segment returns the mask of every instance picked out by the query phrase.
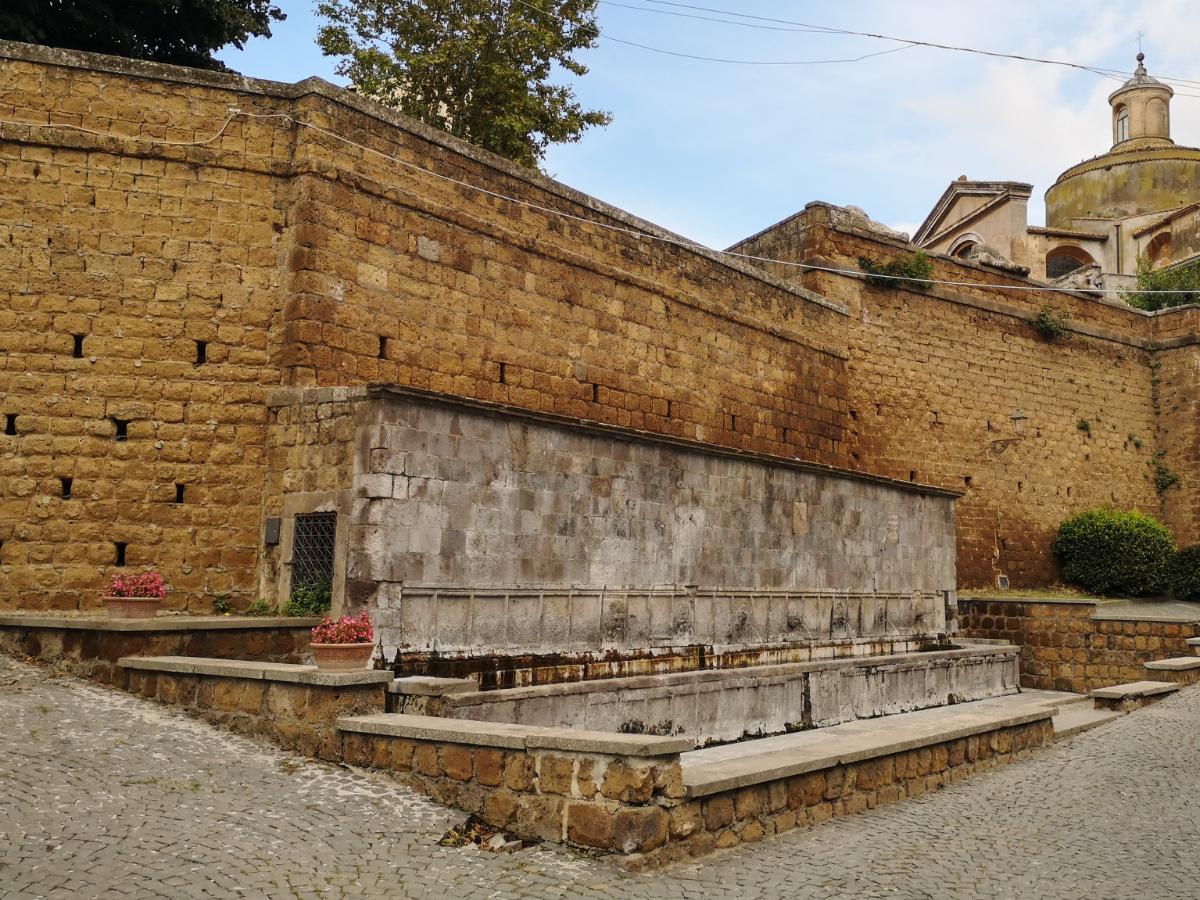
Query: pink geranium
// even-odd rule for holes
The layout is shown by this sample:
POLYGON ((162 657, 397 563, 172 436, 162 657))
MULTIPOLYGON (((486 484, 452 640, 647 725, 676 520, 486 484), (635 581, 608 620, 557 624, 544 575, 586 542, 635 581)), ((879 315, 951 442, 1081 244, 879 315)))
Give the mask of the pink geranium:
POLYGON ((336 621, 327 617, 317 626, 312 629, 311 643, 316 644, 353 643, 371 643, 374 639, 373 625, 367 611, 363 610, 358 616, 344 616, 336 621))
POLYGON ((165 595, 165 588, 163 578, 158 572, 146 572, 128 575, 114 575, 108 590, 108 595, 114 597, 162 599, 165 595))

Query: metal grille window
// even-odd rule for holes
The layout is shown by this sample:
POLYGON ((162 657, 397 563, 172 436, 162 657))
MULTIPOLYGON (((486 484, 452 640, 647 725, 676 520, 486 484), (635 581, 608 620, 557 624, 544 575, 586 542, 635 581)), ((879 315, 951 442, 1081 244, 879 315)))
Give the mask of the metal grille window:
POLYGON ((294 600, 302 593, 317 591, 327 595, 332 585, 334 568, 334 551, 337 515, 334 511, 296 515, 294 522, 291 596, 294 600))

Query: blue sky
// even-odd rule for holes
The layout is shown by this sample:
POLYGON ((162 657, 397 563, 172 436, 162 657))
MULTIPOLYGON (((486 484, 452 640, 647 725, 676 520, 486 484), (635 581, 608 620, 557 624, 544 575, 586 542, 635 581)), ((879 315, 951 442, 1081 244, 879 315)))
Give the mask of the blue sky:
MULTIPOLYGON (((580 143, 552 148, 544 168, 562 182, 713 247, 726 246, 818 200, 861 206, 875 219, 906 230, 915 228, 950 181, 959 176, 1033 182, 1030 224, 1042 222, 1041 195, 1062 169, 1108 149, 1111 139, 1106 97, 1120 82, 1064 68, 914 47, 856 62, 821 65, 734 65, 678 58, 602 39, 599 46, 578 56, 592 71, 574 85, 582 102, 614 113, 612 126, 587 133, 580 143)), ((757 0, 687 0, 698 5, 803 22, 1132 70, 1140 30, 1151 73, 1200 81, 1200 22, 1192 0, 1064 0, 977 5, 939 0, 828 3, 757 0)), ((686 53, 746 60, 796 61, 855 57, 899 46, 871 39, 733 26, 649 12, 650 0, 600 2, 599 25, 608 36, 686 53)), ((343 84, 314 42, 318 24, 312 0, 277 0, 289 19, 273 26, 274 37, 218 54, 232 67, 249 76, 293 82, 313 74, 343 84)), ((1200 145, 1200 91, 1200 86, 1181 88, 1172 105, 1172 134, 1180 144, 1200 145)))

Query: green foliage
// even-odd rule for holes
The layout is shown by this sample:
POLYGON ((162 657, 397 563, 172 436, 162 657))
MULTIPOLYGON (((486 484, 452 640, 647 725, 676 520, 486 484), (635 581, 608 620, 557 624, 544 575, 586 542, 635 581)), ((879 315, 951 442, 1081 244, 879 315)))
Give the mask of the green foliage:
POLYGON ((1065 582, 1102 595, 1142 596, 1159 593, 1164 589, 1174 550, 1171 534, 1161 523, 1139 512, 1100 508, 1079 513, 1063 521, 1051 548, 1062 564, 1065 582))
POLYGON ((1165 451, 1159 450, 1153 456, 1151 463, 1153 470, 1152 479, 1157 493, 1161 496, 1168 490, 1179 485, 1181 481, 1180 476, 1169 468, 1163 461, 1165 456, 1165 451))
POLYGON ((331 584, 326 581, 311 581, 294 587, 291 599, 284 605, 283 612, 284 616, 295 617, 325 616, 331 608, 331 584))
POLYGON ((216 593, 213 598, 213 610, 215 614, 223 615, 231 613, 233 608, 230 599, 229 593, 216 593))
POLYGON ((270 37, 270 22, 284 20, 285 14, 269 0, 49 0, 5 0, 0 5, 0 38, 208 69, 227 70, 226 66, 212 56, 213 51, 230 44, 241 48, 250 36, 270 37))
POLYGON ((271 616, 275 614, 274 606, 265 598, 260 597, 251 603, 245 611, 245 615, 253 617, 260 617, 271 616))
POLYGON ((1042 308, 1039 313, 1029 322, 1047 341, 1054 341, 1068 333, 1068 323, 1070 318, 1068 314, 1061 312, 1055 307, 1048 304, 1042 308))
POLYGON ((1148 258, 1139 257, 1137 267, 1137 291, 1122 294, 1123 298, 1129 305, 1145 310, 1152 311, 1182 305, 1200 303, 1200 262, 1194 262, 1188 265, 1156 269, 1148 258), (1187 293, 1167 294, 1153 294, 1148 291, 1184 291, 1187 293))
POLYGON ((1090 435, 1091 433, 1091 424, 1089 420, 1085 419, 1080 419, 1077 423, 1077 429, 1085 434, 1090 435))
POLYGON ((1177 600, 1194 601, 1200 600, 1200 544, 1178 550, 1172 561, 1169 574, 1169 584, 1172 593, 1177 600))
POLYGON ((878 264, 864 257, 859 259, 860 270, 867 272, 866 283, 875 287, 890 288, 902 287, 917 290, 924 290, 928 288, 927 280, 931 278, 933 273, 933 265, 922 250, 915 253, 900 256, 884 264, 878 264))
POLYGON ((339 57, 337 72, 349 78, 361 94, 523 165, 536 167, 550 144, 578 141, 588 127, 608 125, 612 118, 607 112, 583 109, 570 87, 549 82, 557 67, 577 77, 589 70, 573 58, 574 51, 595 47, 600 32, 594 18, 598 0, 321 0, 316 11, 328 21, 319 31, 318 43, 325 55, 339 57))

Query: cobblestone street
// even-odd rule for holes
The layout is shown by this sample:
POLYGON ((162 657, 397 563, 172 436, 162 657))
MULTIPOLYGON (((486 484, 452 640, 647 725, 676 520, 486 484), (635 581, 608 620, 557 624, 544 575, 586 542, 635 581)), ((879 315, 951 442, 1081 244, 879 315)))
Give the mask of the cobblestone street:
POLYGON ((314 763, 220 731, 148 702, 0 658, 0 837, 0 897, 444 897, 886 897, 1195 898, 1200 892, 1200 689, 1195 688, 1012 765, 926 796, 705 858, 703 862, 649 875, 627 875, 605 861, 546 846, 503 855, 437 846, 438 837, 463 817, 413 795, 386 777, 314 763))

